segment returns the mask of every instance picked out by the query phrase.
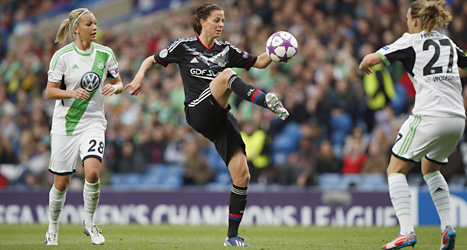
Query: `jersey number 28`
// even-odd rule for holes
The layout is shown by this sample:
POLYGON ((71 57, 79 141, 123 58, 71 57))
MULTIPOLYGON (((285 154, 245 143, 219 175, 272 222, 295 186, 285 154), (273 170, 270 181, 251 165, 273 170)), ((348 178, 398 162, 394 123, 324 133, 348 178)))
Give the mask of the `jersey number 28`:
POLYGON ((98 144, 96 140, 92 140, 88 143, 91 145, 88 151, 89 152, 95 152, 96 150, 96 145, 97 147, 97 151, 101 154, 103 154, 104 150, 104 144, 101 140, 99 143, 99 145, 96 144, 98 144))

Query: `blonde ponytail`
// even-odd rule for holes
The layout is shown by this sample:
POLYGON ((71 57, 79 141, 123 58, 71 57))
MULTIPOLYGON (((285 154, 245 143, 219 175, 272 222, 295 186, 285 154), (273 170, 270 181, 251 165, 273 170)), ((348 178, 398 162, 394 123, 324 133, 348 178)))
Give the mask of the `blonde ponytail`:
POLYGON ((429 33, 436 27, 443 27, 443 26, 447 27, 452 18, 451 14, 443 8, 444 3, 445 5, 445 0, 418 0, 413 2, 410 6, 412 18, 419 18, 421 22, 423 30, 427 31, 429 33))
POLYGON ((72 36, 70 26, 70 22, 68 18, 63 20, 58 31, 55 39, 55 43, 62 43, 67 40, 67 38, 72 36))
POLYGON ((63 20, 58 31, 55 39, 55 43, 62 43, 68 40, 73 38, 74 33, 72 25, 72 23, 75 27, 79 22, 79 18, 86 12, 92 13, 86 8, 80 8, 71 11, 66 19, 63 20))

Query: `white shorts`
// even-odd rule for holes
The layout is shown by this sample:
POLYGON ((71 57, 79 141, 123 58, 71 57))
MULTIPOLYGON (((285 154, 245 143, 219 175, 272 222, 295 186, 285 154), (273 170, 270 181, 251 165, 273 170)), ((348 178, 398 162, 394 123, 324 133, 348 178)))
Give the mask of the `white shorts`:
POLYGON ((93 157, 98 159, 102 162, 105 146, 105 130, 100 128, 96 128, 74 135, 63 135, 51 134, 51 156, 49 166, 49 171, 56 174, 70 174, 75 172, 76 166, 84 161, 85 159, 93 157))
POLYGON ((397 138, 392 148, 392 154, 403 160, 418 162, 424 157, 433 162, 443 165, 448 162, 447 158, 452 153, 459 142, 464 131, 465 123, 465 119, 460 117, 436 117, 423 115, 411 115, 403 124, 399 131, 397 138))

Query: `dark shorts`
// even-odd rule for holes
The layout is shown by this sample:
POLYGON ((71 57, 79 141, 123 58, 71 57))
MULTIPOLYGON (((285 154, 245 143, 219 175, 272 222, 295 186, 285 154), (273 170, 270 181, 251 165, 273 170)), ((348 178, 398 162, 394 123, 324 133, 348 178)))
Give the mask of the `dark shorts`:
POLYGON ((198 132, 210 140, 215 144, 216 149, 228 167, 229 161, 237 150, 242 149, 245 153, 245 145, 242 139, 237 121, 233 115, 229 112, 230 106, 226 109, 220 106, 207 88, 203 93, 201 93, 199 98, 192 101, 185 106, 186 120, 189 125, 198 132))

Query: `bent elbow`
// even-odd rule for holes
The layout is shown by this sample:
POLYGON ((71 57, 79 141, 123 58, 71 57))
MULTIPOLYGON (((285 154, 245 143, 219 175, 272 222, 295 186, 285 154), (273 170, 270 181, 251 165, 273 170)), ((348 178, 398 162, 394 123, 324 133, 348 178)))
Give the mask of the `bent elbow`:
POLYGON ((47 88, 45 92, 45 95, 47 99, 53 99, 53 97, 51 91, 47 88))

